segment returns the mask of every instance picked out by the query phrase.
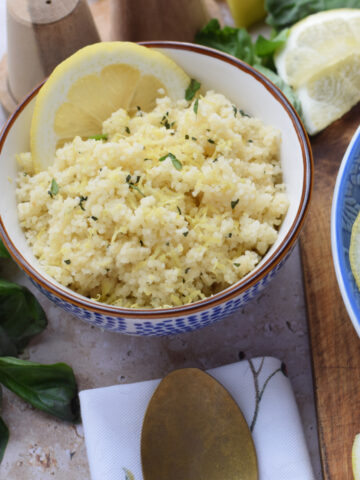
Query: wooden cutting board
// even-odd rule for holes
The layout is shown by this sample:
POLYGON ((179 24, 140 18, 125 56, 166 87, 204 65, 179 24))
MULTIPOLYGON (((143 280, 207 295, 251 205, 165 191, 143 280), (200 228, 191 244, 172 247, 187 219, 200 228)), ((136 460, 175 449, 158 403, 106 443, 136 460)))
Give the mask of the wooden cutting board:
POLYGON ((330 234, 330 221, 332 197, 337 174, 344 153, 360 121, 360 103, 347 114, 324 131, 311 139, 314 157, 315 171, 314 187, 310 209, 300 240, 312 357, 322 467, 325 480, 352 480, 351 449, 355 435, 360 432, 360 341, 346 312, 338 286, 332 261, 330 234))

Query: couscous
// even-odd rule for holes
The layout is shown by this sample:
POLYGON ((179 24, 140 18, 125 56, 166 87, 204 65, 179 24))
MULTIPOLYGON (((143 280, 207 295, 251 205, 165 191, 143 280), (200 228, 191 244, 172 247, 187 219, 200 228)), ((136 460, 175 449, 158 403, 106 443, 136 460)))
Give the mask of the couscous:
POLYGON ((84 140, 78 137, 57 150, 54 164, 46 170, 33 175, 30 152, 19 155, 20 169, 17 192, 19 219, 27 239, 42 267, 55 280, 81 294, 100 302, 131 308, 157 308, 187 304, 209 296, 235 283, 254 268, 276 239, 288 205, 279 157, 280 133, 275 129, 248 115, 220 94, 210 91, 190 103, 185 100, 174 102, 166 97, 158 100, 155 109, 149 113, 144 113, 139 105, 137 114, 131 118, 122 108, 104 122, 102 135, 84 140))

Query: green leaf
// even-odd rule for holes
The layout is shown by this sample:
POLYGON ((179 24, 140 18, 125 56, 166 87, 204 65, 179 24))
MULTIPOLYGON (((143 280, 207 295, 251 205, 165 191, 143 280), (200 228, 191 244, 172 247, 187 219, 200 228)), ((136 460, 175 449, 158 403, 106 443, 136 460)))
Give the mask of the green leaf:
MULTIPOLYGON (((101 140, 107 140, 108 138, 108 134, 99 134, 97 135, 89 136, 88 139, 101 140)), ((127 126, 126 128, 128 128, 127 126)))
POLYGON ((0 355, 16 355, 21 352, 28 343, 32 337, 42 332, 47 327, 47 319, 44 311, 39 303, 32 293, 27 288, 17 284, 0 279, 0 355))
POLYGON ((79 421, 80 413, 77 386, 73 371, 68 365, 61 363, 46 365, 18 359, 11 357, 2 357, 0 360, 0 381, 4 386, 36 408, 63 420, 71 422, 79 421))
POLYGON ((255 65, 255 68, 265 75, 273 83, 282 91, 289 101, 294 107, 301 118, 302 115, 301 104, 297 96, 290 86, 283 81, 276 73, 269 69, 260 65, 255 65))
POLYGON ((285 43, 287 39, 289 33, 289 29, 284 29, 272 39, 267 39, 260 35, 258 37, 255 44, 255 51, 257 56, 263 57, 274 54, 278 48, 282 47, 285 43))
POLYGON ((180 170, 182 169, 182 165, 180 161, 177 159, 175 155, 169 152, 169 153, 165 155, 160 158, 159 159, 160 162, 164 161, 168 158, 170 158, 174 167, 178 170, 180 170))
POLYGON ((278 30, 292 25, 307 16, 324 10, 329 10, 339 8, 360 8, 360 0, 266 0, 265 6, 268 13, 266 20, 267 23, 278 30))
POLYGON ((197 98, 194 103, 193 110, 196 115, 197 115, 198 109, 199 99, 197 98))
POLYGON ((52 179, 51 186, 50 185, 50 190, 48 192, 51 197, 52 198, 57 195, 57 194, 59 191, 59 187, 55 179, 52 179))
POLYGON ((195 95, 198 90, 200 89, 201 85, 197 80, 193 79, 191 79, 191 81, 189 85, 186 90, 185 94, 185 98, 187 101, 191 101, 195 95))
POLYGON ((8 428, 1 417, 0 418, 0 464, 3 458, 9 438, 9 432, 8 428))
POLYGON ((0 240, 0 258, 10 258, 10 256, 3 243, 1 239, 0 240))
POLYGON ((195 38, 195 42, 209 47, 217 49, 234 56, 242 60, 251 65, 258 60, 256 55, 254 46, 251 37, 244 28, 235 28, 227 26, 222 29, 217 19, 212 19, 205 27, 196 34, 195 38))

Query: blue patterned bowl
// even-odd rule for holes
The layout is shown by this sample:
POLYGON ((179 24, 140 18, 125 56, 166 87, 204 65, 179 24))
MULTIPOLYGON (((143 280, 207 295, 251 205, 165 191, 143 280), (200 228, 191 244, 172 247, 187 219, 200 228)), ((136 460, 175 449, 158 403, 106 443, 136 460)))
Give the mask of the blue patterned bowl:
POLYGON ((332 253, 337 279, 344 303, 351 320, 359 336, 360 336, 360 293, 351 270, 349 258, 349 252, 351 232, 353 224, 360 210, 360 126, 353 137, 344 155, 338 174, 335 186, 332 205, 331 222, 331 233, 332 253))
POLYGON ((252 115, 278 128, 282 132, 281 157, 283 176, 290 202, 290 207, 280 229, 278 239, 253 271, 234 285, 210 297, 197 302, 179 307, 149 310, 123 308, 99 303, 82 296, 61 285, 43 272, 26 241, 18 221, 15 193, 16 183, 8 179, 16 179, 17 171, 15 154, 29 150, 29 132, 35 98, 41 86, 37 87, 23 102, 6 124, 0 139, 0 235, 13 258, 43 293, 59 306, 89 323, 107 330, 136 335, 166 335, 191 331, 210 324, 231 314, 257 295, 271 280, 287 259, 299 234, 309 204, 313 171, 311 151, 306 133, 296 113, 285 97, 268 79, 251 67, 233 57, 205 47, 175 42, 147 42, 147 46, 158 50, 173 58, 191 77, 199 80, 206 88, 221 92, 252 115))

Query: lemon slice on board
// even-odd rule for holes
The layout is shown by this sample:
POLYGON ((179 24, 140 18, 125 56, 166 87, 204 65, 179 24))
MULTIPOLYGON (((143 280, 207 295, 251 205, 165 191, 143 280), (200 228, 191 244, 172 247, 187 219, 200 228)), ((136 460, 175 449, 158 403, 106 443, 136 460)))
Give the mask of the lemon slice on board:
POLYGON ((340 117, 360 100, 360 9, 339 9, 321 12, 310 16, 294 25, 290 30, 286 45, 275 55, 275 63, 279 76, 293 88, 298 95, 302 109, 304 122, 307 130, 310 134, 315 134, 340 117))
POLYGON ((352 466, 354 478, 354 480, 360 480, 360 434, 357 434, 355 437, 352 449, 352 466))
POLYGON ((166 95, 174 99, 183 99, 190 80, 187 74, 170 58, 152 49, 129 42, 103 42, 84 47, 56 67, 37 95, 31 126, 31 149, 35 171, 41 171, 53 163, 56 148, 77 136, 86 137, 101 134, 103 121, 120 108, 124 108, 131 114, 135 113, 139 106, 143 111, 151 111, 156 103, 156 99, 166 95))
POLYGON ((351 269, 357 284, 360 290, 360 211, 353 225, 350 240, 349 257, 351 269))

